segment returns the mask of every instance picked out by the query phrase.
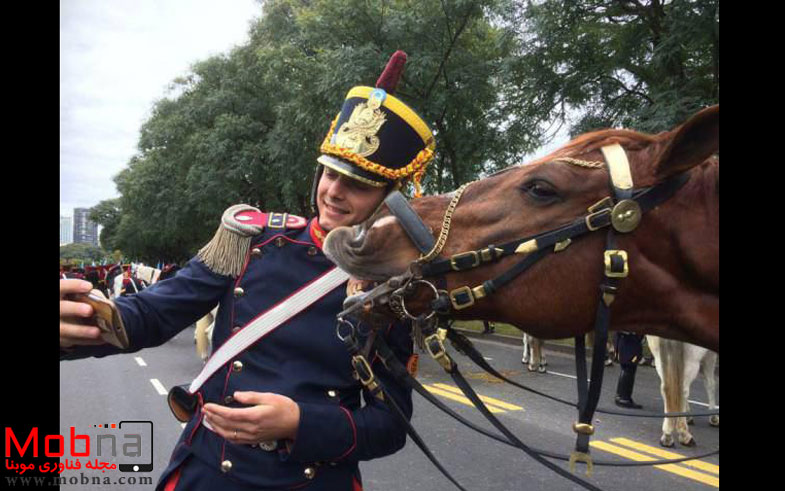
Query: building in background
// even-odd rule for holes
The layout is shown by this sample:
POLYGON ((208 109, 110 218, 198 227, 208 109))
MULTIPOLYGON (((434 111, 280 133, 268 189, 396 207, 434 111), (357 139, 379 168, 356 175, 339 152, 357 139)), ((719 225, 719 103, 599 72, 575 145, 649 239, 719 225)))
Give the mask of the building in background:
POLYGON ((88 219, 90 208, 74 208, 73 227, 73 243, 87 243, 95 246, 99 246, 99 242, 98 227, 96 223, 88 219))
POLYGON ((60 246, 69 244, 73 242, 73 221, 72 217, 68 217, 60 216, 60 246))

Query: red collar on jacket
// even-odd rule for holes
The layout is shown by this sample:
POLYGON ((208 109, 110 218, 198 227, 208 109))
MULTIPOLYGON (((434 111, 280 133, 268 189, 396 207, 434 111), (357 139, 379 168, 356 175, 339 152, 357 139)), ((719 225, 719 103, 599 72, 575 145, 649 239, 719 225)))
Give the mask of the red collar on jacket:
POLYGON ((314 217, 311 221, 309 229, 310 235, 315 245, 321 250, 323 245, 323 241, 327 234, 327 232, 322 229, 318 222, 318 217, 314 217))

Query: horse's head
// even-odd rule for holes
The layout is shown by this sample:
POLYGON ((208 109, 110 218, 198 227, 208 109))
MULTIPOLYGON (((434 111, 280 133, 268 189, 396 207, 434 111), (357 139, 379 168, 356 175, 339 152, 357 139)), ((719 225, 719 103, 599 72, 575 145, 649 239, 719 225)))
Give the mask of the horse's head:
MULTIPOLYGON (((449 235, 441 255, 448 257, 467 251, 474 251, 555 229, 587 214, 587 209, 610 194, 609 171, 600 148, 618 142, 626 153, 635 189, 652 186, 680 173, 690 173, 690 180, 671 198, 644 215, 633 233, 619 235, 619 247, 626 250, 630 259, 630 276, 624 283, 614 315, 614 329, 640 330, 640 324, 656 325, 659 334, 705 344, 715 344, 697 335, 675 335, 667 325, 678 325, 692 332, 697 321, 686 304, 715 296, 718 305, 719 274, 718 269, 718 159, 709 158, 718 151, 719 107, 715 106, 701 111, 675 130, 651 136, 627 130, 605 130, 582 135, 551 154, 527 165, 512 167, 469 185, 452 213, 449 235), (637 315, 625 315, 624 302, 640 310, 637 315), (663 311, 664 302, 682 304, 663 311)), ((598 284, 603 273, 602 256, 606 234, 594 232, 578 238, 565 249, 549 255, 508 286, 458 314, 464 317, 493 319, 513 323, 540 337, 565 337, 575 331, 575 326, 591 326, 598 284)), ((365 223, 351 228, 337 228, 328 235, 324 251, 347 272, 361 279, 382 280, 403 273, 420 255, 394 216, 383 210, 365 223)), ((522 256, 515 255, 476 269, 445 274, 448 291, 464 285, 474 286, 511 268, 522 256)), ((435 236, 442 230, 445 211, 453 197, 453 193, 414 200, 412 206, 435 236)))

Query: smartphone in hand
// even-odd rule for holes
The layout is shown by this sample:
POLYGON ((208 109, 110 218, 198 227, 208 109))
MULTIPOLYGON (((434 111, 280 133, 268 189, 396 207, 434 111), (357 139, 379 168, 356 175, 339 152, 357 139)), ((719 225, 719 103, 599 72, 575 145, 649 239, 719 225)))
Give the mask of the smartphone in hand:
POLYGON ((88 293, 69 294, 66 298, 71 301, 86 303, 92 306, 95 313, 94 317, 95 325, 101 330, 101 338, 108 343, 120 348, 124 349, 129 347, 129 340, 123 324, 122 319, 114 303, 108 300, 96 291, 88 293))

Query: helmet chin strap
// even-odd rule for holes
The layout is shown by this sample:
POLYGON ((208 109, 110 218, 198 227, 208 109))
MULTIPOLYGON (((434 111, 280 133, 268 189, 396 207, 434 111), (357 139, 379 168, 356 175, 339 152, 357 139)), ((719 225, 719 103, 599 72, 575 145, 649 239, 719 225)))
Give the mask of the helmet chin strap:
POLYGON ((311 212, 317 216, 319 216, 319 212, 317 200, 317 193, 319 182, 323 173, 324 166, 320 164, 317 164, 317 169, 316 169, 312 186, 310 203, 311 205, 311 212))

